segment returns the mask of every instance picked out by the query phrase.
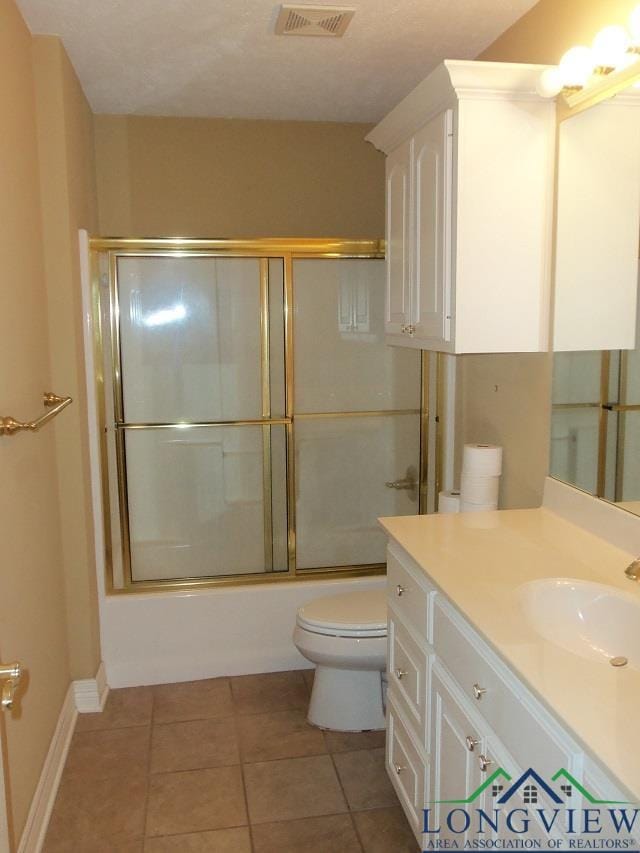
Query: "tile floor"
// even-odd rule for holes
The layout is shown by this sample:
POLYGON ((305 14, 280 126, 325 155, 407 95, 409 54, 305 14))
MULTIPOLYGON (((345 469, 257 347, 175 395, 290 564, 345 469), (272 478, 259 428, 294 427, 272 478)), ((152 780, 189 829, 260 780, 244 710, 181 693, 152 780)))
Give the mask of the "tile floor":
POLYGON ((111 691, 104 712, 79 716, 44 847, 44 853, 261 853, 414 853, 419 850, 384 770, 384 733, 347 734, 321 731, 307 724, 305 718, 313 671, 296 671, 111 691))

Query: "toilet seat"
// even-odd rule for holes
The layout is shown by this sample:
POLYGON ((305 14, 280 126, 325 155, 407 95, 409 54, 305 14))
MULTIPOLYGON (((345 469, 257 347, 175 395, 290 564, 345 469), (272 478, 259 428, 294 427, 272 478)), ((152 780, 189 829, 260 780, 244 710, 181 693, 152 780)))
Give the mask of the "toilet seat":
POLYGON ((385 637, 387 633, 387 613, 385 589, 346 593, 316 599, 298 609, 297 616, 297 623, 300 628, 315 634, 338 637, 369 638, 385 637))

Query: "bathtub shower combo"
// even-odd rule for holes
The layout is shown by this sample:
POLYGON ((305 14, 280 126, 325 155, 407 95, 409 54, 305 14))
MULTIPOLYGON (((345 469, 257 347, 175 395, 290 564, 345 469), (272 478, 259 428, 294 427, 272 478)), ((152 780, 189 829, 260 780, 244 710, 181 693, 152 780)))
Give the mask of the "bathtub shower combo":
POLYGON ((109 590, 128 592, 366 573, 384 570, 385 538, 375 518, 426 511, 435 489, 435 477, 429 477, 429 446, 435 454, 435 418, 428 419, 429 387, 435 386, 436 365, 418 352, 384 345, 385 266, 378 241, 276 240, 246 241, 92 240, 91 251, 97 325, 96 356, 101 369, 99 403, 102 426, 102 461, 109 590))

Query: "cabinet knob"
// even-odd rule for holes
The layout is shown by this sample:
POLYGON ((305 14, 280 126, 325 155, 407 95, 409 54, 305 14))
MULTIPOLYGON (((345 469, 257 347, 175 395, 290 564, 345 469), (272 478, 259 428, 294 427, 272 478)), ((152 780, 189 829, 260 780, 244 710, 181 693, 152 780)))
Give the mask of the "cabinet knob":
POLYGON ((473 685, 473 694, 476 700, 480 701, 483 695, 487 692, 486 688, 480 687, 477 683, 473 685))
POLYGON ((479 766, 482 772, 486 772, 486 771, 491 764, 494 762, 481 753, 478 757, 479 766))
POLYGON ((398 764, 393 764, 395 772, 397 775, 401 775, 401 774, 405 769, 406 768, 398 764))
POLYGON ((396 587, 396 593, 398 597, 402 597, 406 590, 406 588, 399 584, 396 587))
POLYGON ((396 679, 401 680, 407 675, 407 671, 399 668, 398 667, 395 671, 396 679))
POLYGON ((404 323, 402 326, 401 324, 401 333, 404 334, 407 332, 407 327, 404 323))
POLYGON ((480 743, 479 739, 476 739, 471 736, 466 736, 466 743, 467 749, 471 752, 473 752, 476 746, 480 743))

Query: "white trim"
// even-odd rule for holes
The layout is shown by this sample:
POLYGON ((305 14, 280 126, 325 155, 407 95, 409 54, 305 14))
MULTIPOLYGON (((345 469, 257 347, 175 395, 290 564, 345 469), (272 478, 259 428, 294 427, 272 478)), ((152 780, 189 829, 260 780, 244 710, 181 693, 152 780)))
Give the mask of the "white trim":
POLYGON ((74 694, 75 704, 78 713, 93 713, 102 711, 106 701, 109 690, 106 679, 106 673, 104 664, 102 661, 94 679, 75 680, 72 685, 74 694))
POLYGON ((35 792, 21 839, 16 853, 39 853, 42 847, 74 730, 77 714, 73 683, 67 692, 35 792))
POLYGON ((401 101, 367 136, 366 140, 387 154, 415 133, 429 121, 431 117, 450 107, 455 107, 459 100, 479 99, 548 102, 550 111, 555 112, 555 102, 537 95, 536 88, 540 75, 548 66, 528 64, 446 60, 438 66, 401 101))

